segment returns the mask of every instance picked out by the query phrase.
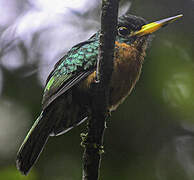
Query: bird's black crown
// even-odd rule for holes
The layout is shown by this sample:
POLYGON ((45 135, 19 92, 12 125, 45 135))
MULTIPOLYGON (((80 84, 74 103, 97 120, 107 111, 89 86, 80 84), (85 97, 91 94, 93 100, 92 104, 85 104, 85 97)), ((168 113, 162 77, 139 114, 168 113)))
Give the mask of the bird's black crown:
POLYGON ((119 16, 118 23, 118 27, 119 27, 123 26, 128 28, 129 30, 134 31, 140 30, 143 25, 147 24, 147 22, 144 18, 137 16, 129 14, 126 14, 124 15, 120 17, 119 16))

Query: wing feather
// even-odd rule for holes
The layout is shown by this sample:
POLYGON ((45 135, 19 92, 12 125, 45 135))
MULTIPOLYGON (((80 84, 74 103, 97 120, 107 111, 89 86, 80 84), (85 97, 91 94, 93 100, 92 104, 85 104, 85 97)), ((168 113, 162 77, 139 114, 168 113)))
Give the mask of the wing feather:
POLYGON ((98 49, 98 45, 97 34, 95 34, 88 40, 80 43, 73 47, 72 48, 66 55, 57 62, 53 70, 48 77, 45 88, 42 102, 43 110, 49 106, 56 98, 60 96, 64 93, 82 80, 94 71, 95 67, 98 49))
POLYGON ((46 95, 43 96, 43 100, 42 102, 43 106, 43 110, 49 106, 56 98, 60 96, 73 86, 78 83, 86 77, 93 72, 93 70, 89 70, 91 71, 82 72, 78 74, 75 76, 71 77, 71 79, 67 81, 64 82, 64 84, 62 84, 58 90, 59 91, 57 91, 51 95, 44 94, 46 95))

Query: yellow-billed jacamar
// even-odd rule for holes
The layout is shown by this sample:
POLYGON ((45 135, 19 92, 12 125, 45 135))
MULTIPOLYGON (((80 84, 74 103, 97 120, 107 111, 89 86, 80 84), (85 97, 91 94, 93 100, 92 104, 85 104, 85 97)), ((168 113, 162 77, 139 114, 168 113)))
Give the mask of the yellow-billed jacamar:
MULTIPOLYGON (((64 133, 86 120, 89 115, 92 98, 92 85, 95 81, 95 74, 99 44, 99 37, 100 31, 99 31, 86 41, 78 44, 71 49, 64 57, 59 60, 50 74, 47 80, 43 96, 42 105, 42 112, 35 122, 24 141, 19 150, 16 161, 17 167, 23 174, 27 174, 32 166, 35 162, 43 148, 49 136, 56 136, 64 133)), ((109 111, 115 110, 124 100, 130 93, 139 78, 143 62, 148 41, 150 34, 179 18, 183 15, 180 15, 147 24, 147 23, 143 18, 135 16, 129 14, 125 14, 118 19, 118 32, 116 38, 115 46, 113 71, 111 79, 109 103, 108 107, 109 111)))

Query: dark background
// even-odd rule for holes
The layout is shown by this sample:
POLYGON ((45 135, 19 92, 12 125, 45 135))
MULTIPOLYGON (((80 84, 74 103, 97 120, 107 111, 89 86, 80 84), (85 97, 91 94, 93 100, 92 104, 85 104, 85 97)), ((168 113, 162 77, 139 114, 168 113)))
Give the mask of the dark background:
MULTIPOLYGON (((105 153, 103 157, 101 171, 101 179, 121 180, 194 180, 194 174, 194 58, 194 0, 151 0, 143 1, 138 0, 130 2, 125 0, 121 2, 120 14, 124 13, 130 5, 130 13, 145 17, 149 22, 183 13, 183 18, 156 33, 151 45, 148 50, 141 77, 134 90, 128 98, 108 120, 105 136, 105 153)), ((27 179, 32 180, 76 180, 81 179, 82 169, 82 149, 80 145, 80 133, 85 131, 86 123, 62 136, 50 138, 38 161, 27 177, 22 176, 15 168, 15 156, 26 134, 41 110, 41 100, 44 84, 47 76, 59 58, 74 45, 90 37, 100 26, 100 0, 58 0, 54 1, 46 0, 0 0, 0 118, 0 179, 11 180, 27 179)))

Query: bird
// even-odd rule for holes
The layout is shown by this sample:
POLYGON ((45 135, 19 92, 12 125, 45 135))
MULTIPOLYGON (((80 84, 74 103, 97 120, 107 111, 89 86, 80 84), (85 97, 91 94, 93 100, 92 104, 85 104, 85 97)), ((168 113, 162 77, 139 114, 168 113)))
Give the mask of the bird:
MULTIPOLYGON (((100 41, 100 30, 99 30, 87 40, 74 46, 55 64, 54 68, 49 75, 47 79, 43 94, 42 105, 42 110, 39 116, 34 123, 23 142, 17 154, 16 161, 17 168, 22 174, 27 175, 30 170, 35 163, 43 149, 47 141, 50 136, 57 136, 63 134, 87 120, 90 115, 90 109, 92 101, 92 85, 95 83, 98 52, 100 41)), ((126 13, 118 18, 117 33, 115 43, 113 65, 113 71, 110 80, 110 89, 108 101, 108 108, 109 112, 116 110, 118 106, 122 103, 131 92, 139 78, 146 53, 147 47, 153 32, 169 24, 183 16, 182 14, 150 23, 147 22, 144 18, 126 13)))

